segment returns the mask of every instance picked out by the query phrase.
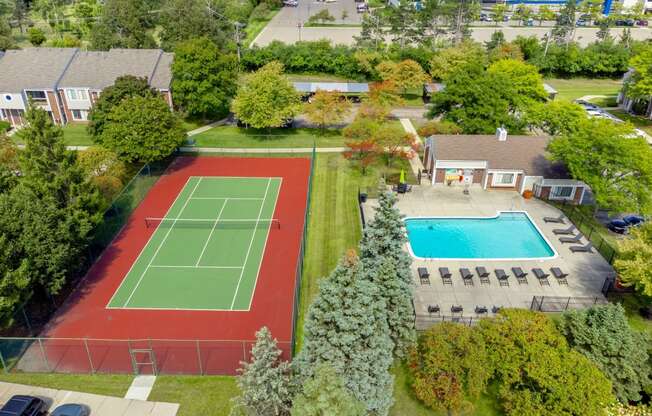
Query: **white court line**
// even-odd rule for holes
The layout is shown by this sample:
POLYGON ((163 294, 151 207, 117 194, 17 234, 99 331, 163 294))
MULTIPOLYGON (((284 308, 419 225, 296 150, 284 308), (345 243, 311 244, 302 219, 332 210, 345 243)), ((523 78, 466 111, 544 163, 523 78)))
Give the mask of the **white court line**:
POLYGON ((234 304, 236 299, 244 272, 250 253, 255 237, 258 226, 258 223, 262 214, 262 213, 267 196, 269 188, 271 182, 271 178, 269 178, 267 184, 266 190, 263 199, 263 201, 260 207, 258 215, 258 219, 252 235, 248 249, 244 260, 243 267, 240 274, 234 295, 230 309, 233 309, 234 304))
POLYGON ((202 269, 240 269, 244 267, 245 266, 202 266, 180 265, 152 265, 148 267, 151 268, 179 268, 202 269))
MULTIPOLYGON (((121 287, 125 282, 127 277, 135 266, 143 253, 148 246, 151 239, 151 235, 150 238, 140 251, 136 259, 131 265, 127 273, 123 278, 123 279, 118 287, 111 297, 105 308, 111 308, 109 306, 118 292, 120 292, 121 287)), ((167 210, 164 216, 167 216, 176 204, 184 189, 186 188, 190 181, 191 177, 188 177, 184 185, 176 196, 174 200, 167 210)))
MULTIPOLYGON (((177 220, 176 218, 173 223, 170 227, 162 240, 144 271, 142 273, 137 283, 131 292, 130 295, 123 305, 124 308, 129 302, 133 296, 143 279, 146 273, 152 264, 158 253, 167 239, 172 230, 177 220)), ((194 187, 189 198, 185 202, 180 211, 179 214, 182 214, 192 197, 198 186, 201 182, 202 178, 200 178, 194 187)))
MULTIPOLYGON (((259 278, 260 271, 265 253, 267 244, 269 240, 269 234, 270 228, 268 228, 268 234, 265 240, 262 253, 259 260, 258 267, 256 271, 256 278, 253 289, 251 292, 250 298, 247 310, 251 310, 251 305, 254 297, 257 285, 257 282, 259 278)), ((281 192, 281 188, 283 183, 283 178, 272 178, 275 179, 279 179, 277 193, 276 191, 274 202, 272 209, 272 215, 274 214, 278 199, 281 192)))
POLYGON ((194 197, 191 199, 196 200, 229 200, 227 199, 236 200, 261 200, 264 198, 256 197, 194 197))
POLYGON ((206 240, 199 257, 196 262, 195 266, 199 266, 201 260, 210 241, 225 208, 229 200, 230 199, 226 199, 223 204, 220 210, 207 239, 206 240))

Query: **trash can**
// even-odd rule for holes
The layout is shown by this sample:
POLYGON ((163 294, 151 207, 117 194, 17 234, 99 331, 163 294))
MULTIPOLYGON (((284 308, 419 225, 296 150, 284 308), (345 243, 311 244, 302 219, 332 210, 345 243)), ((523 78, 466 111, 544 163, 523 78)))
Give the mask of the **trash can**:
POLYGON ((367 193, 360 193, 359 196, 359 202, 361 203, 365 203, 367 199, 368 196, 367 193))

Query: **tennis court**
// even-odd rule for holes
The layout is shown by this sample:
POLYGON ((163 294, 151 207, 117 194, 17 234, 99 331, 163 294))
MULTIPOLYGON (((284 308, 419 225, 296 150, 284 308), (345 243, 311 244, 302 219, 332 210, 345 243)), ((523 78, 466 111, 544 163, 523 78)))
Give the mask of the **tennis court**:
POLYGON ((281 178, 269 177, 244 177, 190 176, 163 218, 145 218, 147 228, 155 230, 108 303, 107 309, 158 309, 224 311, 246 311, 250 309, 268 236, 282 227, 280 222, 273 217, 281 184, 281 178))

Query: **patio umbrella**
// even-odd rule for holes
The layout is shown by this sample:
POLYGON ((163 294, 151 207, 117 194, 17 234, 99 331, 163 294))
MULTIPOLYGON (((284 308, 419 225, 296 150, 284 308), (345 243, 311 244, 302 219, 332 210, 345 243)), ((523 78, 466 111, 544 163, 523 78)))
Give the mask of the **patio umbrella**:
POLYGON ((405 184, 405 171, 402 169, 400 173, 400 176, 399 183, 403 184, 404 182, 405 184))

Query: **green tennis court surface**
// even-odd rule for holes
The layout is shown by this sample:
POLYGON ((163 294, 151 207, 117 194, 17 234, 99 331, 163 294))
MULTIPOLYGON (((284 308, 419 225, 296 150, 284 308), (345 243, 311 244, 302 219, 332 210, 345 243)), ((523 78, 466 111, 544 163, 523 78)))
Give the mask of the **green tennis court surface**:
POLYGON ((148 227, 156 227, 155 231, 108 304, 108 308, 178 309, 199 310, 249 310, 268 235, 281 225, 273 217, 282 178, 190 177, 164 218, 149 218, 144 221, 148 227))

